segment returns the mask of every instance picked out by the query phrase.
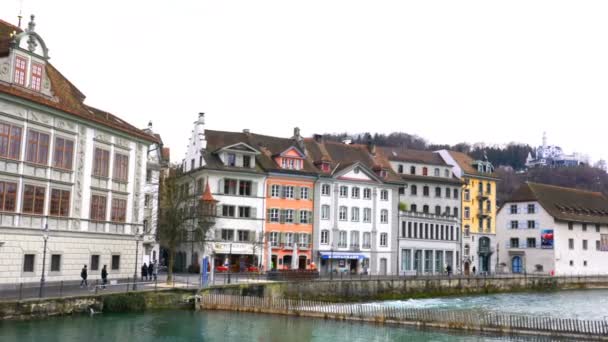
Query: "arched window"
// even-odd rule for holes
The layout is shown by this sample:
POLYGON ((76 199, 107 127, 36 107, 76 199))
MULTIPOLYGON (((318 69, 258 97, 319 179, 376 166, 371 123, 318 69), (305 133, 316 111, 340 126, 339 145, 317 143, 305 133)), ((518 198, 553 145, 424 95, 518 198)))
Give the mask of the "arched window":
POLYGON ((450 189, 449 187, 445 189, 445 196, 446 198, 450 198, 451 196, 451 187, 450 189))
POLYGON ((417 206, 416 204, 412 204, 410 207, 410 211, 413 212, 417 212, 417 206))
POLYGON ((417 195, 417 187, 416 185, 412 185, 410 189, 411 196, 412 195, 414 196, 417 195))
POLYGON ((400 164, 398 166, 398 173, 402 174, 403 172, 403 166, 404 165, 400 164))
POLYGON ((444 173, 445 178, 449 178, 450 176, 450 172, 447 168, 446 170, 445 168, 444 173))
POLYGON ((429 196, 429 188, 428 186, 424 186, 423 189, 423 196, 429 196))
POLYGON ((435 206, 435 215, 441 215, 441 207, 439 206, 435 206))
POLYGON ((441 197, 441 189, 440 187, 436 187, 435 190, 435 197, 441 197))
POLYGON ((423 167, 423 172, 422 170, 423 176, 428 176, 428 169, 427 167, 423 167))
POLYGON ((454 217, 458 217, 459 216, 458 207, 454 207, 453 210, 453 215, 454 217))
POLYGON ((434 171, 434 176, 436 177, 440 177, 440 172, 439 168, 435 168, 434 171))
POLYGON ((410 173, 411 175, 415 175, 416 173, 416 168, 415 166, 411 166, 410 169, 410 173))
POLYGON ((467 243, 467 245, 465 245, 464 250, 464 254, 465 256, 469 256, 470 254, 470 247, 467 243))
POLYGON ((446 205, 444 215, 449 216, 451 212, 450 208, 451 207, 447 206, 446 205))
POLYGON ((424 205, 423 208, 423 213, 429 213, 429 207, 428 205, 424 205))

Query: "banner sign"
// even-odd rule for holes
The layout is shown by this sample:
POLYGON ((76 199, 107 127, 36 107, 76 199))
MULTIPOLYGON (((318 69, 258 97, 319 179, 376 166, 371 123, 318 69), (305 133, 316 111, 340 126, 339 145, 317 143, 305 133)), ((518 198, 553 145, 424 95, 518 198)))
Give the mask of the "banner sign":
POLYGON ((554 230, 552 229, 545 229, 541 230, 541 248, 544 249, 553 249, 554 247, 554 230))

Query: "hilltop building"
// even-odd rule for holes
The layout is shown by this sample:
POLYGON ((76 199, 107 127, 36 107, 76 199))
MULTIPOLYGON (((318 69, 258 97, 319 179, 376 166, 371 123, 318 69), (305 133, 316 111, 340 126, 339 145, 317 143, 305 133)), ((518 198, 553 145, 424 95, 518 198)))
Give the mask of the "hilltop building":
POLYGON ((589 157, 580 153, 576 153, 569 155, 565 154, 561 147, 554 145, 548 145, 546 133, 543 133, 543 141, 542 145, 536 148, 533 155, 529 153, 525 164, 527 168, 538 167, 551 167, 568 166, 589 165, 589 157))

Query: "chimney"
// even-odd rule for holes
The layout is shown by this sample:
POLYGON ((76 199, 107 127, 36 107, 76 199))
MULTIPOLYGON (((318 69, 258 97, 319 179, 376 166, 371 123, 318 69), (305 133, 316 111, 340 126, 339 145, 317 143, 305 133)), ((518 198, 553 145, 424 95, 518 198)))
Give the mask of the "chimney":
POLYGON ((319 134, 314 134, 313 137, 314 141, 318 143, 322 143, 323 141, 323 135, 319 134))

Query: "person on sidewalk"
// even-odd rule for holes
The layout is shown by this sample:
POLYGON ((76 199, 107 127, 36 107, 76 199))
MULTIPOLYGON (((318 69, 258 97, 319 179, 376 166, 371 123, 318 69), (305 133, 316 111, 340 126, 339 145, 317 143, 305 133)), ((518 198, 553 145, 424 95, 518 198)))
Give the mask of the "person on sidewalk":
POLYGON ((449 278, 452 274, 452 269, 451 265, 447 265, 446 270, 446 271, 449 278))
POLYGON ((101 271, 102 284, 102 288, 105 289, 106 287, 108 274, 107 270, 106 265, 104 265, 101 271))
POLYGON ((151 271, 149 268, 149 273, 150 271, 152 272, 153 280, 156 281, 157 281, 158 266, 156 261, 152 261, 154 262, 150 265, 151 271))
POLYGON ((87 278, 88 277, 87 270, 87 265, 84 265, 84 266, 81 271, 81 277, 82 279, 80 284, 80 288, 87 287, 88 287, 87 278))
POLYGON ((142 281, 146 281, 147 280, 148 272, 148 268, 146 263, 144 263, 141 268, 141 271, 142 281))

